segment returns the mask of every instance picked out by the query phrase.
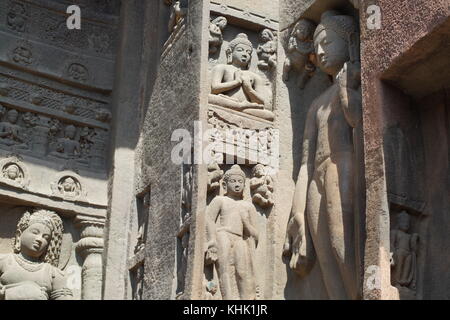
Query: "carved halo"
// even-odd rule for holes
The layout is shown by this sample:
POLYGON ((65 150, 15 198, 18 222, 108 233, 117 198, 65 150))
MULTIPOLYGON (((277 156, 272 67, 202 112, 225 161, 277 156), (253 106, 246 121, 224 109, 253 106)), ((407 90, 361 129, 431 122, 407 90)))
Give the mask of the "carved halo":
POLYGON ((84 200, 87 195, 85 191, 83 186, 82 179, 79 175, 71 171, 64 171, 57 174, 51 186, 53 196, 67 200, 72 200, 70 201, 79 200, 84 200))
POLYGON ((30 181, 28 172, 27 168, 19 157, 15 156, 11 156, 0 161, 0 183, 5 184, 23 189, 27 189, 30 181))

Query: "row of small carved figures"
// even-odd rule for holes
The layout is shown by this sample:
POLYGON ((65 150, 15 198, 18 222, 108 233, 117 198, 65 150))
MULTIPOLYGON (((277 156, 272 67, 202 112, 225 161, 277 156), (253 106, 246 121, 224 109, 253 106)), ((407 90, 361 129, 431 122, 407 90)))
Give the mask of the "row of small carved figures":
MULTIPOLYGON (((27 190, 31 179, 25 165, 17 158, 9 158, 2 161, 3 163, 1 170, 0 180, 8 184, 27 190)), ((58 177, 56 183, 51 183, 51 188, 54 196, 58 195, 64 198, 74 199, 80 197, 83 192, 81 182, 73 174, 65 173, 58 177)))
MULTIPOLYGON (((80 48, 92 48, 96 53, 107 54, 113 54, 114 50, 113 29, 93 24, 87 21, 83 21, 83 28, 77 32, 71 32, 66 26, 66 16, 54 14, 53 10, 45 10, 49 12, 41 13, 40 11, 34 12, 35 17, 34 21, 40 23, 34 31, 35 33, 39 31, 45 39, 50 40, 53 45, 59 42, 63 44, 80 48), (76 36, 76 41, 71 41, 71 35, 76 36)), ((12 2, 10 9, 6 16, 6 24, 10 30, 22 33, 32 31, 29 24, 32 14, 30 9, 24 3, 12 2)), ((43 9, 39 7, 34 7, 36 8, 43 9)))
MULTIPOLYGON (((77 159, 86 158, 93 152, 102 153, 106 143, 107 134, 106 130, 83 127, 78 128, 71 124, 66 125, 63 130, 63 125, 59 120, 37 115, 31 112, 21 113, 14 109, 8 109, 0 105, 0 145, 19 150, 30 150, 30 141, 33 146, 33 150, 36 151, 36 147, 40 146, 41 152, 46 153, 48 143, 50 147, 50 155, 64 159, 77 159)), ((96 156, 102 156, 101 154, 96 156)))

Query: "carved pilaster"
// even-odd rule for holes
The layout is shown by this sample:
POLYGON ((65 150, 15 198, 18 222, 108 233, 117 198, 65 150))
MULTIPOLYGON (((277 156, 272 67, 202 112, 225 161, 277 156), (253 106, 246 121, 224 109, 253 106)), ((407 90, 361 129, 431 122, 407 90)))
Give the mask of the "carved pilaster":
POLYGON ((82 267, 82 300, 101 300, 102 296, 102 254, 104 246, 103 233, 104 223, 103 219, 94 218, 78 215, 75 222, 80 231, 80 239, 76 246, 77 253, 84 259, 82 267))

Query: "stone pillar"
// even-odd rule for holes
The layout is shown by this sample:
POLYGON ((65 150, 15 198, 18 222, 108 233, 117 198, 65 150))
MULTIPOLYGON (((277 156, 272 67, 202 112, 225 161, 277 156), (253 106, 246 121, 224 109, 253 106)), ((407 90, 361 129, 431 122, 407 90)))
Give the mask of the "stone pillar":
POLYGON ((104 220, 81 216, 77 216, 75 221, 76 226, 80 229, 80 239, 76 246, 77 253, 84 259, 82 267, 82 300, 102 300, 102 278, 103 274, 102 269, 103 265, 102 260, 103 246, 104 248, 103 234, 104 220))
POLYGON ((133 186, 135 149, 138 137, 139 123, 139 113, 138 109, 141 104, 139 71, 142 67, 141 63, 142 41, 144 25, 143 21, 145 14, 143 1, 122 1, 120 26, 121 34, 116 67, 115 88, 112 104, 115 123, 113 134, 114 143, 111 157, 112 161, 107 219, 105 239, 104 286, 103 299, 127 299, 126 285, 128 274, 127 264, 128 254, 128 231, 130 220, 130 212, 135 194, 133 186))

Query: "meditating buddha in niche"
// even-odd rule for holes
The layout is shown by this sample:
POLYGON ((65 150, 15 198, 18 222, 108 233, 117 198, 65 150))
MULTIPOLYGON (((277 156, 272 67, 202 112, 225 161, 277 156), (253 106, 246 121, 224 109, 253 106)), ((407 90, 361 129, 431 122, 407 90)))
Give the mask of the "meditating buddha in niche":
POLYGON ((235 110, 271 121, 274 119, 274 114, 268 109, 270 93, 265 82, 260 76, 253 72, 248 70, 252 59, 253 47, 246 34, 240 33, 235 39, 230 42, 226 51, 228 64, 220 64, 214 67, 211 72, 211 93, 208 100, 212 104, 235 110))

